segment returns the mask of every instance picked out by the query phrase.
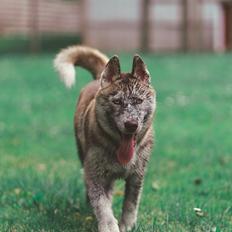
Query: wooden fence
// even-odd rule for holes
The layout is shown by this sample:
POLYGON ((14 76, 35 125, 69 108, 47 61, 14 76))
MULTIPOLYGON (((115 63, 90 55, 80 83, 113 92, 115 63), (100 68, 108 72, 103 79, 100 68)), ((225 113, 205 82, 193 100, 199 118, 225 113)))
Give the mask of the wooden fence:
POLYGON ((215 19, 206 17, 204 7, 207 2, 222 2, 218 0, 132 0, 71 0, 0 0, 0 37, 12 35, 27 35, 31 40, 31 50, 37 51, 39 44, 39 39, 45 34, 81 35, 85 44, 108 50, 118 50, 129 51, 141 48, 144 50, 159 51, 186 51, 219 50, 225 48, 231 48, 232 35, 231 24, 232 6, 231 1, 223 5, 226 10, 222 11, 218 4, 218 12, 222 15, 227 12, 225 19, 219 15, 222 20, 215 25, 215 19), (222 44, 223 30, 218 30, 219 27, 224 27, 226 31, 225 35, 226 45, 222 44))
POLYGON ((32 31, 36 30, 40 33, 71 33, 76 34, 80 32, 80 9, 79 5, 77 1, 48 0, 1 0, 0 13, 0 35, 19 34, 28 34, 32 31))

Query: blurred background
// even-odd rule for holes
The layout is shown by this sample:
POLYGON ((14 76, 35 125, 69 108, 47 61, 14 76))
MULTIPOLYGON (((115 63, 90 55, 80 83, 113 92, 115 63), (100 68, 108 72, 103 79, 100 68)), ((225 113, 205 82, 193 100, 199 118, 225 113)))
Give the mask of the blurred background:
MULTIPOLYGON (((157 92, 157 111, 153 126, 156 132, 155 145, 148 167, 139 211, 137 232, 221 232, 232 232, 232 184, 232 136, 231 129, 232 107, 232 52, 232 1, 227 0, 0 0, 0 232, 15 232, 35 231, 48 232, 95 232, 97 228, 95 218, 91 210, 85 203, 85 190, 83 180, 83 171, 77 157, 73 129, 73 117, 77 98, 82 88, 92 79, 88 72, 78 67, 77 72, 76 85, 68 91, 59 80, 53 66, 53 59, 60 49, 73 44, 84 44, 95 47, 111 55, 116 52, 119 56, 121 68, 127 72, 131 70, 133 54, 137 52, 142 56, 151 74, 152 83, 157 92)), ((124 183, 119 181, 115 187, 113 207, 116 217, 120 217, 123 196, 124 183)))
POLYGON ((214 52, 224 52, 232 49, 232 0, 126 0, 101 0, 101 2, 94 0, 0 0, 0 52, 49 52, 73 43, 81 43, 96 47, 100 49, 114 51, 132 51, 138 49, 145 51, 160 52, 183 52, 190 51, 197 52, 201 51, 214 52))

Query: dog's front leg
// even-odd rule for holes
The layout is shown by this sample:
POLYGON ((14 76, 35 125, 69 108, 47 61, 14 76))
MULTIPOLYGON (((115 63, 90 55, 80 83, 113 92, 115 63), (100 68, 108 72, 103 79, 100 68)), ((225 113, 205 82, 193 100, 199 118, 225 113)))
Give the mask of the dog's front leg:
POLYGON ((111 185, 106 187, 101 181, 97 180, 95 179, 97 178, 91 179, 87 178, 86 182, 87 190, 90 202, 94 210, 98 223, 98 228, 99 232, 119 232, 119 230, 118 223, 113 214, 112 207, 112 201, 111 203, 112 195, 112 190, 111 185))
POLYGON ((126 181, 125 196, 123 204, 123 210, 121 219, 120 224, 120 231, 123 232, 131 230, 135 225, 137 220, 137 216, 138 208, 141 192, 143 180, 143 177, 135 174, 134 174, 130 176, 126 179, 126 181))

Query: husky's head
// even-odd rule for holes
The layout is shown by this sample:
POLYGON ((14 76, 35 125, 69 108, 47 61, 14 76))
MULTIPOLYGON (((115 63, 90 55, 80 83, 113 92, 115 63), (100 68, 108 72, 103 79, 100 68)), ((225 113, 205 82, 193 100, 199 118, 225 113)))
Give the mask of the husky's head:
POLYGON ((152 117, 156 107, 155 98, 155 92, 150 83, 150 75, 144 62, 138 55, 135 55, 133 61, 132 69, 131 73, 121 73, 119 61, 117 56, 112 57, 107 64, 101 75, 101 88, 97 95, 96 101, 97 109, 97 114, 101 114, 100 119, 104 127, 111 127, 109 131, 120 134, 122 136, 131 136, 136 135, 143 131, 145 131, 152 122, 152 117))

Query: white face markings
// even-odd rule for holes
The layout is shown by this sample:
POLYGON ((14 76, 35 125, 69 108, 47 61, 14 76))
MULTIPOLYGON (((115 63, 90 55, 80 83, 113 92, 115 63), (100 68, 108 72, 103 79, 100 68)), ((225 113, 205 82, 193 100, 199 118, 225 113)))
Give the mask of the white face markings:
POLYGON ((112 118, 116 124, 118 129, 123 133, 125 132, 124 123, 129 120, 132 120, 138 122, 138 132, 143 128, 146 121, 149 117, 155 110, 155 101, 154 90, 146 83, 137 79, 132 76, 128 77, 123 77, 128 79, 127 80, 121 79, 117 80, 112 86, 112 92, 108 96, 107 100, 110 106, 110 114, 112 118))

